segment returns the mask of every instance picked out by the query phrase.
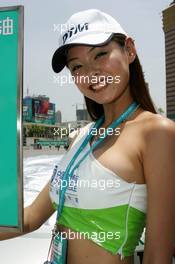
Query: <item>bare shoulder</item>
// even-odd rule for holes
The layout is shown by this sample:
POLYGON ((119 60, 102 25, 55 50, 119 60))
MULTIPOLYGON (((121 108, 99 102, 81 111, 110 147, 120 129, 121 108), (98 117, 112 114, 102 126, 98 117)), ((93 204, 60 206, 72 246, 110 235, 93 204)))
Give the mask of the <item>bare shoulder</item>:
POLYGON ((151 178, 151 174, 155 179, 156 168, 159 168, 157 175, 161 176, 160 169, 162 172, 165 166, 166 168, 166 173, 168 168, 173 171, 175 151, 175 122, 159 114, 153 114, 149 112, 145 116, 145 120, 142 120, 143 124, 142 128, 143 136, 143 142, 144 140, 142 151, 142 158, 146 179, 151 178))
POLYGON ((148 111, 146 111, 144 112, 144 116, 141 120, 144 135, 147 141, 148 140, 149 140, 159 136, 161 137, 171 136, 169 135, 175 136, 175 122, 166 117, 159 114, 155 114, 148 111))
POLYGON ((147 111, 143 111, 138 117, 136 122, 134 124, 133 129, 134 127, 134 132, 137 136, 137 140, 139 143, 140 153, 140 157, 143 164, 147 158, 152 156, 155 155, 158 157, 163 150, 170 153, 173 145, 175 149, 175 122, 159 114, 157 114, 147 111))
POLYGON ((158 135, 161 136, 168 136, 169 132, 173 136, 175 132, 175 122, 166 117, 156 113, 151 113, 153 112, 143 110, 136 118, 136 119, 130 122, 127 123, 132 125, 127 127, 133 129, 134 134, 138 136, 141 140, 143 144, 143 146, 145 142, 147 144, 151 139, 155 139, 158 135))

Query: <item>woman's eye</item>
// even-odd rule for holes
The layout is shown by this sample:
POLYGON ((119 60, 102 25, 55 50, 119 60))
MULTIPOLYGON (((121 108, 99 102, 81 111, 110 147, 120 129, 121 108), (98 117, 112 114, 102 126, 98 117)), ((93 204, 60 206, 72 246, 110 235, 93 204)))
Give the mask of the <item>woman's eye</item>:
POLYGON ((80 68, 81 66, 82 65, 77 65, 72 68, 72 72, 73 72, 80 68))
POLYGON ((101 52, 97 53, 97 55, 95 57, 95 59, 102 56, 107 54, 107 52, 101 52))

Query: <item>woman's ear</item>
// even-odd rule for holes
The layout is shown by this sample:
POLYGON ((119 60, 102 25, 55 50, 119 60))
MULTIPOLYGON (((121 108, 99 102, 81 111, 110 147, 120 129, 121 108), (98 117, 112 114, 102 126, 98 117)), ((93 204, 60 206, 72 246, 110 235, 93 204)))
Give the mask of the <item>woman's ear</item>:
POLYGON ((136 55, 136 51, 133 39, 129 37, 128 37, 125 42, 125 47, 127 54, 129 62, 130 63, 132 63, 135 59, 136 55))

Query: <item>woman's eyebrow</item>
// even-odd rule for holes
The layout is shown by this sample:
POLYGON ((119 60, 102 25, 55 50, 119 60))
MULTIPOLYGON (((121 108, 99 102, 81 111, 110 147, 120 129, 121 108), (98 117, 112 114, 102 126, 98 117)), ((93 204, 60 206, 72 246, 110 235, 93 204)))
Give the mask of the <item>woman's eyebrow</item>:
POLYGON ((78 56, 77 58, 75 57, 76 58, 72 58, 68 60, 67 59, 67 64, 71 63, 70 62, 70 61, 78 59, 78 56))
MULTIPOLYGON (((71 58, 67 60, 67 64, 71 62, 70 61, 78 59, 78 57, 73 57, 75 58, 71 58)), ((88 49, 88 52, 86 53, 88 53, 95 49, 95 48, 99 48, 97 47, 91 47, 89 51, 88 49)))

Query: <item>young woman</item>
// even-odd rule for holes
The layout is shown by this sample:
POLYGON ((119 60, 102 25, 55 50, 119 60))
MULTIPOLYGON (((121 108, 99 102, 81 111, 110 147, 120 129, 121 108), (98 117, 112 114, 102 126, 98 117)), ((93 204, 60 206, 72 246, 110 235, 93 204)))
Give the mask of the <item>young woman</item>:
MULTIPOLYGON (((70 161, 79 152, 78 158, 74 161, 73 165, 81 161, 72 174, 73 184, 66 189, 64 205, 62 213, 58 220, 58 229, 67 235, 68 240, 67 263, 72 264, 118 264, 122 263, 129 264, 134 263, 133 257, 134 251, 138 243, 144 227, 146 227, 146 232, 144 256, 143 264, 172 264, 173 247, 175 240, 175 208, 174 204, 175 182, 174 172, 175 168, 174 158, 175 154, 175 129, 174 122, 156 113, 155 108, 150 97, 147 85, 146 85, 133 40, 112 17, 98 10, 91 9, 74 14, 68 21, 66 25, 70 27, 60 34, 59 47, 53 56, 52 65, 55 72, 60 72, 66 65, 69 69, 77 87, 84 96, 89 114, 93 120, 86 126, 75 137, 67 153, 55 168, 51 179, 32 204, 24 210, 24 221, 25 229, 23 234, 38 229, 54 212, 57 208, 61 185, 64 173, 70 161), (82 147, 82 144, 97 121, 101 120, 94 133, 88 140, 87 144, 82 147), (107 130, 111 126, 110 132, 93 150, 92 147, 104 136, 101 131, 107 130), (76 184, 86 179, 90 185, 76 184), (70 232, 74 232, 74 239, 69 238, 70 232), (80 238, 80 233, 86 233, 86 236, 80 238), (81 157, 90 151, 82 161, 81 157)), ((18 233, 14 234, 0 234, 0 240, 22 235, 18 233)))

